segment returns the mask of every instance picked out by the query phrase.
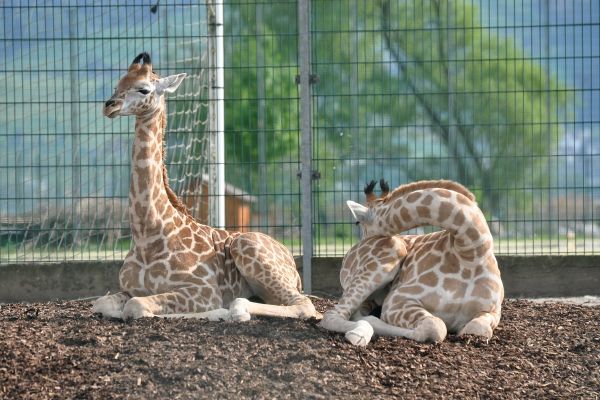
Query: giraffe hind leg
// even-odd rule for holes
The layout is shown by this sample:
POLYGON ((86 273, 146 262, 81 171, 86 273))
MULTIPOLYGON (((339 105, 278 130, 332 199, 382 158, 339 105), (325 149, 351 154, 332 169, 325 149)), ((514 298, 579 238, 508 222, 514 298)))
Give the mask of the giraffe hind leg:
POLYGON ((443 320, 435 316, 425 308, 421 302, 413 299, 408 299, 403 296, 393 293, 384 302, 382 314, 382 322, 381 329, 386 333, 388 329, 391 336, 402 336, 420 342, 441 342, 445 339, 448 330, 443 320), (397 335, 393 328, 400 328, 397 335))
POLYGON ((302 295, 301 301, 293 305, 278 305, 252 302, 244 298, 237 298, 231 303, 229 308, 230 314, 230 319, 236 321, 246 321, 250 319, 252 315, 261 316, 292 318, 315 318, 320 319, 321 315, 315 309, 312 303, 308 297, 302 295))
MULTIPOLYGON (((408 328, 391 325, 383 321, 379 318, 371 315, 364 318, 359 322, 369 324, 373 332, 380 336, 402 337, 420 342, 441 342, 445 337, 447 332, 445 324, 438 318, 432 316, 422 319, 415 328, 408 328)), ((366 329, 362 325, 346 333, 347 340, 354 344, 361 343, 360 340, 366 329)))
POLYGON ((251 288, 254 294, 264 300, 266 304, 255 303, 243 298, 235 299, 230 306, 231 315, 232 319, 241 321, 249 319, 251 315, 299 318, 321 317, 308 297, 301 293, 301 283, 293 257, 287 248, 268 236, 260 233, 247 233, 236 237, 230 246, 230 252, 236 266, 251 288))

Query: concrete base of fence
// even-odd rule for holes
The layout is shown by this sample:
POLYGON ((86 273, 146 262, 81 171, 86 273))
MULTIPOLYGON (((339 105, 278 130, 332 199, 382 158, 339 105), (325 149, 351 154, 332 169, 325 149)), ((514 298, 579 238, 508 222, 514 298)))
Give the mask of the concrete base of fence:
MULTIPOLYGON (((0 266, 0 302, 32 302, 59 299, 75 299, 102 295, 109 291, 114 292, 119 291, 118 272, 121 265, 121 261, 96 262, 77 261, 79 262, 15 264, 0 266)), ((497 256, 505 288, 506 297, 564 297, 591 295, 600 296, 600 256, 497 256)), ((340 294, 339 273, 341 257, 314 258, 312 262, 312 286, 314 295, 336 296, 340 294)), ((297 257, 296 261, 301 271, 302 259, 297 257)))

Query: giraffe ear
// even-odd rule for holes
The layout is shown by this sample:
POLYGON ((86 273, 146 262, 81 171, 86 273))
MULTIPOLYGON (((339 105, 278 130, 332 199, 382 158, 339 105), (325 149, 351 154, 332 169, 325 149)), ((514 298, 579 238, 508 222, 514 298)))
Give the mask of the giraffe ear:
POLYGON ((347 204, 355 219, 360 223, 367 223, 371 222, 373 218, 370 209, 360 204, 348 199, 347 204))
POLYGON ((171 93, 175 91, 179 86, 187 74, 183 73, 181 74, 173 75, 161 78, 157 81, 155 85, 157 95, 161 95, 165 93, 171 93))

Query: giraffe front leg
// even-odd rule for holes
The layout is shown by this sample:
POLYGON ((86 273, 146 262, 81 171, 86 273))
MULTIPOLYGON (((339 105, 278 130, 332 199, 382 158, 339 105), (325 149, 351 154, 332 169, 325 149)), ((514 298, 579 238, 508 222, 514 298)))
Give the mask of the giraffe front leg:
POLYGON ((367 322, 363 320, 364 316, 369 314, 373 310, 376 303, 367 299, 387 284, 391 277, 382 283, 377 284, 372 280, 368 280, 363 276, 359 276, 350 284, 334 308, 328 311, 323 315, 323 319, 318 325, 330 331, 344 333, 347 341, 356 346, 366 346, 370 341, 374 332, 372 326, 367 322))
POLYGON ((106 318, 114 318, 121 319, 123 316, 123 310, 126 303, 131 297, 127 293, 123 292, 120 292, 112 295, 110 293, 95 300, 92 304, 92 312, 102 314, 106 318))
POLYGON ((214 296, 204 297, 197 295, 198 287, 181 287, 169 292, 143 297, 133 297, 126 303, 123 309, 123 318, 124 320, 155 316, 164 317, 175 317, 198 318, 219 319, 229 310, 219 311, 214 310, 222 310, 222 299, 215 288, 211 292, 214 296))
POLYGON ((292 255, 287 248, 268 236, 256 232, 241 234, 231 242, 230 253, 237 269, 246 281, 254 294, 262 298, 267 304, 255 303, 243 298, 236 298, 230 305, 230 319, 237 321, 247 321, 254 315, 294 318, 320 318, 321 316, 315 309, 309 298, 301 293, 301 281, 292 255))
POLYGON ((114 294, 107 293, 106 295, 99 298, 92 303, 92 312, 101 314, 106 318, 114 318, 121 319, 126 302, 132 297, 130 288, 135 290, 136 286, 131 284, 136 280, 132 278, 139 272, 140 266, 131 260, 134 259, 134 254, 133 250, 130 250, 119 272, 119 284, 122 291, 114 294))
POLYGON ((371 317, 371 312, 379 306, 383 302, 378 300, 370 300, 364 301, 351 317, 351 321, 355 322, 355 327, 345 332, 345 339, 353 345, 363 347, 367 345, 376 331, 369 318, 371 317))
POLYGON ((133 297, 126 303, 122 313, 122 320, 136 319, 146 317, 173 318, 202 319, 207 319, 211 321, 226 320, 230 319, 230 311, 223 308, 208 309, 203 311, 191 311, 183 310, 176 306, 172 306, 172 301, 168 298, 174 296, 173 292, 164 294, 142 297, 133 297))

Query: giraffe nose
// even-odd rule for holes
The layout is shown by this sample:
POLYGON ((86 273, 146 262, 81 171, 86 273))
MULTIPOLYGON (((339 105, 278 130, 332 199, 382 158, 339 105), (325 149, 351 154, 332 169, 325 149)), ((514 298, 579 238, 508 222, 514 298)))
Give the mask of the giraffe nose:
POLYGON ((107 101, 106 100, 105 107, 109 107, 114 105, 116 104, 115 100, 111 99, 107 101))

